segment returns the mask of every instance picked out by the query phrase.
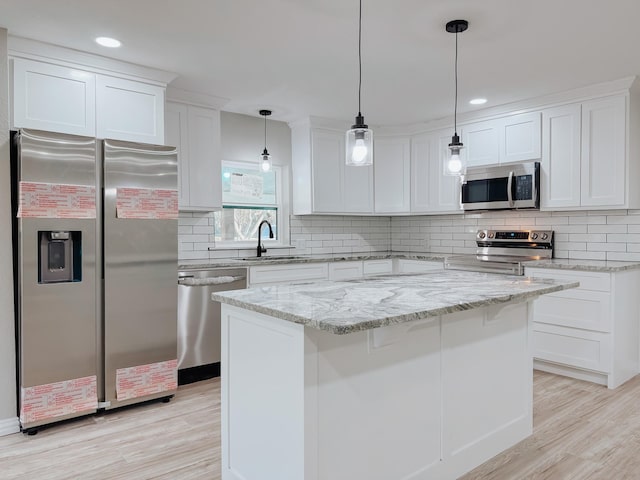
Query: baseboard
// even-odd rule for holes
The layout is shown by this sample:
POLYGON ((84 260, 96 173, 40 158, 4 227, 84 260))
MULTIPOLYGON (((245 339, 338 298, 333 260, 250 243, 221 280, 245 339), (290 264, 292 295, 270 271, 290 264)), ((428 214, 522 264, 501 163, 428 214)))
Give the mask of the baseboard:
POLYGON ((546 372, 569 377, 602 385, 607 386, 607 375, 600 373, 591 371, 553 363, 538 359, 534 359, 533 366, 534 369, 546 372))
POLYGON ((221 376, 220 375, 220 361, 215 363, 209 364, 178 370, 178 385, 183 385, 221 376))
POLYGON ((20 432, 20 425, 18 417, 13 417, 15 418, 0 419, 0 436, 2 436, 20 432))

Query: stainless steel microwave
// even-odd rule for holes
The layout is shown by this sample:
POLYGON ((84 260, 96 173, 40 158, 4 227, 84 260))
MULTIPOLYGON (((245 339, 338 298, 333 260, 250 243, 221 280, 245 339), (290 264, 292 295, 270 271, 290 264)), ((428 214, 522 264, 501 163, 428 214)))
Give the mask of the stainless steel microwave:
POLYGON ((511 209, 539 209, 540 162, 534 162, 524 163, 493 167, 485 167, 469 168, 462 184, 461 193, 461 203, 464 210, 511 209))

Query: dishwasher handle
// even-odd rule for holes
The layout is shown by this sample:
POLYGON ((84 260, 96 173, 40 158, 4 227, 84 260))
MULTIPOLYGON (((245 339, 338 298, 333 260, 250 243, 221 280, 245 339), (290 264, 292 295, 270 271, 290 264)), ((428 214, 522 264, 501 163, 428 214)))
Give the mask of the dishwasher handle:
POLYGON ((215 277, 195 278, 191 277, 180 277, 178 281, 178 285, 193 286, 202 286, 221 285, 230 284, 239 281, 246 280, 246 276, 221 276, 215 277))

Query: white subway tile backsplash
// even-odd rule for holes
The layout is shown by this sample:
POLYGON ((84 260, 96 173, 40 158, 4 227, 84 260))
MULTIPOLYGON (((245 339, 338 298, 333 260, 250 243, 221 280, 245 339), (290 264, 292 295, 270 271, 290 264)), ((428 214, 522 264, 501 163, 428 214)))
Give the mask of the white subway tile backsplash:
MULTIPOLYGON (((477 212, 456 215, 387 217, 351 216, 290 216, 290 240, 292 245, 303 245, 303 248, 277 249, 277 254, 283 255, 347 253, 354 252, 373 252, 395 250, 449 254, 466 254, 475 252, 475 236, 477 229, 492 228, 552 229, 555 233, 555 244, 554 257, 560 258, 640 261, 640 210, 625 210, 550 212, 524 210, 514 211, 477 212)), ((217 258, 254 256, 254 250, 208 250, 216 245, 213 239, 213 215, 209 213, 181 213, 178 225, 180 263, 204 263, 217 258)))

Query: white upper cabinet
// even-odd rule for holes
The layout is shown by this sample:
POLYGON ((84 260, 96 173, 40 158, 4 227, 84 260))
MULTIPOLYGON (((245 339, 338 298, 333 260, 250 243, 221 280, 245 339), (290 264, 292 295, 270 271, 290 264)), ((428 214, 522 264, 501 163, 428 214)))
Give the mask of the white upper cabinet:
POLYGON ((178 165, 179 209, 185 211, 213 211, 222 208, 221 156, 220 143, 220 114, 218 110, 173 102, 166 102, 166 144, 178 147, 178 165))
POLYGON ((96 125, 97 137, 153 144, 164 144, 164 87, 108 76, 98 75, 96 82, 96 125))
POLYGON ((541 157, 541 116, 540 112, 529 113, 509 116, 498 120, 500 127, 500 154, 499 152, 500 163, 504 163, 517 162, 538 159, 541 157))
POLYGON ((29 128, 87 136, 95 136, 95 100, 96 74, 71 68, 16 58, 13 62, 13 116, 12 127, 17 128, 29 128))
POLYGON ((622 96, 615 96, 582 103, 582 137, 581 184, 581 206, 620 206, 625 204, 626 126, 626 98, 622 96))
POLYGON ((469 167, 494 165, 539 159, 541 155, 541 126, 540 111, 531 113, 512 115, 495 119, 463 125, 461 129, 464 147, 463 151, 466 155, 467 163, 469 167))
MULTIPOLYGON (((44 62, 18 56, 13 58, 12 105, 12 127, 38 129, 56 132, 162 145, 164 141, 164 109, 165 83, 151 79, 147 82, 118 77, 122 64, 114 75, 102 74, 106 70, 75 64, 58 58, 64 58, 64 54, 54 60, 44 62)), ((142 67, 130 66, 137 76, 142 70, 146 73, 152 72, 142 67)))
POLYGON ((294 125, 291 130, 292 140, 293 188, 293 213, 297 215, 315 213, 338 214, 371 214, 373 210, 373 167, 357 167, 345 165, 345 132, 341 130, 313 127, 308 124, 294 125))
POLYGON ((451 129, 437 132, 417 135, 411 138, 411 213, 462 213, 460 206, 460 179, 456 176, 447 176, 443 174, 445 161, 449 153, 448 145, 451 140, 451 129))
POLYGON ((461 135, 464 146, 463 151, 466 156, 467 166, 472 167, 499 164, 500 140, 500 124, 495 120, 490 120, 464 125, 461 129, 461 135))
POLYGON ((374 204, 376 213, 410 213, 410 137, 378 137, 374 142, 374 204))
POLYGON ((638 194, 630 191, 627 185, 633 171, 638 172, 638 159, 626 153, 629 146, 627 135, 628 128, 627 95, 621 94, 548 109, 543 112, 543 152, 541 166, 541 209, 635 208, 640 205, 638 194))
POLYGON ((544 110, 542 114, 543 132, 543 145, 540 176, 541 190, 540 205, 542 209, 554 207, 575 207, 580 205, 580 193, 581 183, 580 176, 581 108, 580 104, 572 104, 544 110))

